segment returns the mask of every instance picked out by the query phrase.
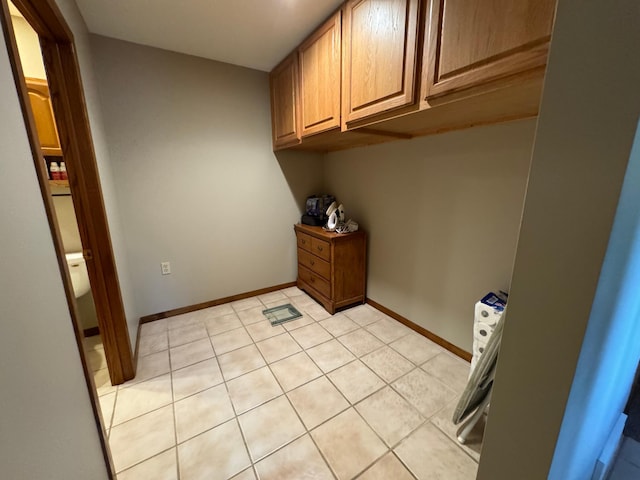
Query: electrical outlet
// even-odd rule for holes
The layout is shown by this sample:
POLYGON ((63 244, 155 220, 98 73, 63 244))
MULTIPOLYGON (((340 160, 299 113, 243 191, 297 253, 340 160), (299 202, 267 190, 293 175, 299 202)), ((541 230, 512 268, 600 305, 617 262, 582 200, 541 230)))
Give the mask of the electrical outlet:
POLYGON ((171 273, 171 271, 170 262, 161 262, 161 271, 162 275, 167 275, 171 273))

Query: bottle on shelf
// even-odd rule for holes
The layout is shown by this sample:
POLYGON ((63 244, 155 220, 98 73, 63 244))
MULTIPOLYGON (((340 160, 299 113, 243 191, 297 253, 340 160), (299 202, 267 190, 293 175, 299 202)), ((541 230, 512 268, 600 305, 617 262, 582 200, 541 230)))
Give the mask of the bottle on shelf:
POLYGON ((68 180, 68 178, 66 166, 64 161, 63 160, 60 164, 59 170, 60 172, 60 179, 63 180, 68 180))
POLYGON ((57 162, 51 162, 50 167, 51 180, 59 180, 61 179, 61 175, 59 166, 58 166, 57 162))

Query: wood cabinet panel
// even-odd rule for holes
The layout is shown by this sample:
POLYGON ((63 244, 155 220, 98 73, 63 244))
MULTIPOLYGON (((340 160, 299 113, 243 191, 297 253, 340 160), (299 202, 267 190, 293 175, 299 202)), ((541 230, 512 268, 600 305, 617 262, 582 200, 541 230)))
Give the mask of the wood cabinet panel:
POLYGON ((472 2, 461 0, 432 0, 427 22, 430 34, 425 37, 425 55, 424 98, 431 98, 465 89, 529 70, 545 66, 555 9, 555 0, 525 0, 514 2, 510 0, 479 0, 472 2))
POLYGON ((302 137, 340 126, 341 64, 341 12, 339 11, 326 22, 299 47, 300 77, 300 98, 301 132, 302 137))
POLYGON ((300 143, 300 133, 298 109, 299 84, 298 77, 298 63, 297 52, 294 52, 276 67, 270 74, 271 107, 272 119, 272 133, 274 150, 284 147, 300 143))
POLYGON ((37 133, 40 143, 42 151, 44 155, 54 155, 61 156, 62 152, 52 107, 49 90, 46 80, 29 78, 26 81, 28 94, 36 126, 37 133))
POLYGON ((348 234, 338 234, 324 231, 321 227, 314 227, 299 224, 294 226, 299 247, 302 239, 306 240, 311 237, 313 249, 309 250, 302 247, 298 248, 298 278, 297 285, 318 301, 332 314, 339 308, 357 303, 361 303, 365 301, 366 261, 366 234, 361 231, 348 234))
POLYGON ((331 266, 329 262, 325 261, 310 253, 302 249, 298 249, 298 260, 299 264, 304 266, 328 280, 330 279, 331 270, 331 266))
POLYGON ((343 130, 348 128, 349 122, 414 103, 416 84, 416 51, 418 35, 418 26, 419 0, 350 0, 345 4, 343 50, 343 130))

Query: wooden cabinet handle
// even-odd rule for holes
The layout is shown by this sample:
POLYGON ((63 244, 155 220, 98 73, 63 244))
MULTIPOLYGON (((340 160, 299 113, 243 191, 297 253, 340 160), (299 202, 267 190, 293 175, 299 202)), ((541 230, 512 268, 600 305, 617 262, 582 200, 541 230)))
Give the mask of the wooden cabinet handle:
POLYGON ((315 281, 315 277, 311 277, 310 279, 313 284, 315 281))
POLYGON ((306 240, 305 239, 301 239, 301 243, 304 244, 306 243, 306 240))
POLYGON ((314 260, 310 260, 310 264, 311 266, 315 265, 315 261, 314 260))
POLYGON ((322 246, 318 246, 317 248, 319 251, 323 251, 323 247, 322 246))

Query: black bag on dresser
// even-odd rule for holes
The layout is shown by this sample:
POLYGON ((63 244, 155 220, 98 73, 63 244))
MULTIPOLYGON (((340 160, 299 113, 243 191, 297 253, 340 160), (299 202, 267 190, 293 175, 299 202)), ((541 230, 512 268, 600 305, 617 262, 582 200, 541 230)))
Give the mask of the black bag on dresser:
POLYGON ((324 194, 314 195, 307 197, 306 204, 306 212, 302 215, 301 222, 303 224, 315 226, 321 226, 327 223, 327 219, 326 212, 329 206, 335 201, 334 195, 324 194))

